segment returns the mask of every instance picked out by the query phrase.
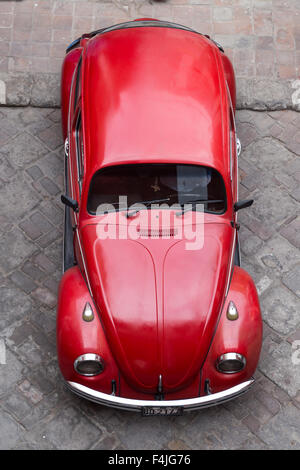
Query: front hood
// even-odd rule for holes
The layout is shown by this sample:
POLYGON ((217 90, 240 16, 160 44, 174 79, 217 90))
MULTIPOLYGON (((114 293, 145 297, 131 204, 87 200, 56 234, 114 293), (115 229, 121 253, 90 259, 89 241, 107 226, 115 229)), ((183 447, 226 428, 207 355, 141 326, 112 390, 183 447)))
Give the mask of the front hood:
POLYGON ((228 223, 211 223, 205 225, 205 232, 203 249, 187 251, 185 240, 166 239, 132 240, 97 239, 97 225, 87 225, 81 230, 81 234, 93 295, 99 309, 101 320, 113 354, 125 379, 135 388, 144 392, 156 393, 160 374, 162 376, 163 388, 165 392, 182 388, 190 383, 199 372, 209 348, 223 302, 232 242, 233 231, 228 223))

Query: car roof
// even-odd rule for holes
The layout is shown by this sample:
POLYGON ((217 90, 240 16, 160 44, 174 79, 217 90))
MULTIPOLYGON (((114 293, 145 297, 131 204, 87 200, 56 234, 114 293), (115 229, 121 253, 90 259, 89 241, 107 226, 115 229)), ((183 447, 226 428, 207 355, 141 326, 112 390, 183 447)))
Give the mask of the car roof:
POLYGON ((225 178, 228 174, 229 159, 227 150, 225 127, 228 117, 228 107, 226 85, 218 47, 207 38, 193 31, 167 27, 147 26, 139 27, 138 22, 136 27, 112 29, 93 37, 87 41, 83 56, 83 78, 82 82, 83 114, 87 172, 91 175, 104 166, 126 163, 176 162, 207 165, 216 168, 225 178))

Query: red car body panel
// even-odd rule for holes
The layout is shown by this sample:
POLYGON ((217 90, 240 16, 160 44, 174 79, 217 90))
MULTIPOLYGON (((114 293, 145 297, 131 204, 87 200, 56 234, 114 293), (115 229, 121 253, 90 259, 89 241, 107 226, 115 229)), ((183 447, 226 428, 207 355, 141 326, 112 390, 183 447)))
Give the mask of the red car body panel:
POLYGON ((73 267, 66 271, 61 281, 58 298, 57 333, 57 346, 59 365, 63 375, 66 380, 73 380, 102 390, 107 393, 111 393, 111 380, 118 376, 118 370, 111 355, 101 323, 100 319, 97 315, 93 322, 83 322, 82 317, 82 312, 86 303, 89 302, 94 308, 93 301, 90 295, 84 280, 78 267, 73 267), (93 377, 83 377, 76 372, 73 367, 74 361, 79 355, 87 353, 97 353, 100 348, 104 361, 110 364, 110 368, 105 368, 103 374, 93 377))
POLYGON ((90 250, 86 258, 94 298, 101 312, 101 317, 114 357, 118 358, 119 366, 124 376, 138 389, 155 393, 158 375, 163 374, 165 391, 179 389, 192 381, 199 371, 207 353, 211 339, 222 305, 227 277, 230 241, 232 236, 232 228, 225 224, 208 224, 205 230, 205 240, 203 249, 195 251, 185 250, 185 240, 160 240, 159 245, 156 240, 101 240, 97 238, 97 225, 86 225, 82 230, 83 246, 89 246, 90 250), (193 276, 186 276, 186 272, 193 273, 193 276), (206 282, 202 282, 204 270, 206 282))
POLYGON ((253 375, 257 366, 261 349, 262 339, 262 325, 259 301, 255 285, 252 279, 246 271, 239 267, 235 266, 228 296, 224 306, 222 315, 207 358, 202 371, 202 377, 209 377, 212 390, 215 392, 231 387, 253 375), (242 371, 237 374, 222 374, 216 370, 215 364, 216 358, 220 356, 225 351, 239 352, 247 358, 247 367, 242 371), (231 321, 226 318, 226 312, 229 301, 233 301, 238 306, 239 316, 238 321, 231 321))
POLYGON ((217 53, 218 49, 212 46, 207 38, 189 32, 166 28, 135 28, 128 30, 122 29, 91 38, 84 53, 85 63, 83 78, 83 102, 85 122, 85 128, 89 129, 86 145, 87 172, 93 174, 98 168, 116 163, 148 161, 150 159, 187 160, 210 165, 219 170, 222 174, 228 170, 229 162, 224 154, 223 129, 223 119, 227 119, 225 80, 220 80, 220 58, 217 53), (205 87, 200 87, 198 83, 205 83, 205 87))
MULTIPOLYGON (((157 391, 158 377, 162 375, 165 398, 169 400, 196 397, 205 395, 205 380, 209 379, 212 392, 219 392, 251 378, 258 361, 261 344, 261 318, 258 298, 253 282, 247 273, 232 263, 236 240, 236 213, 232 208, 237 199, 237 157, 234 145, 230 162, 230 123, 235 111, 235 78, 230 61, 210 39, 194 32, 166 27, 136 27, 100 33, 91 38, 85 37, 66 56, 62 71, 62 113, 63 135, 69 140, 68 175, 70 196, 79 202, 79 212, 72 213, 72 221, 75 227, 74 249, 77 266, 66 271, 62 279, 59 292, 57 334, 59 364, 65 379, 105 393, 111 393, 111 380, 116 381, 116 395, 128 398, 152 400, 157 391), (227 200, 225 213, 218 215, 205 213, 203 220, 205 229, 204 246, 200 251, 186 251, 183 240, 167 239, 111 240, 98 238, 97 227, 105 221, 103 216, 93 216, 87 212, 88 189, 95 171, 108 166, 126 163, 179 163, 203 165, 216 169, 223 176, 227 200), (88 352, 100 354, 106 365, 104 373, 94 377, 84 377, 75 372, 73 364, 77 357, 88 352), (228 351, 239 352, 247 357, 247 365, 242 372, 229 375, 218 373, 215 364, 217 357, 228 351), (79 111, 83 122, 84 174, 81 192, 78 186, 75 125, 79 111), (230 299, 234 301, 238 309, 240 319, 230 322, 225 316, 230 299), (92 323, 82 321, 82 311, 88 301, 97 315, 92 323), (81 64, 80 85, 76 91, 75 83, 79 60, 81 64)), ((135 223, 120 214, 118 226, 135 223)), ((232 134, 235 139, 235 128, 232 124, 232 134)), ((174 220, 167 228, 174 228, 174 220)))

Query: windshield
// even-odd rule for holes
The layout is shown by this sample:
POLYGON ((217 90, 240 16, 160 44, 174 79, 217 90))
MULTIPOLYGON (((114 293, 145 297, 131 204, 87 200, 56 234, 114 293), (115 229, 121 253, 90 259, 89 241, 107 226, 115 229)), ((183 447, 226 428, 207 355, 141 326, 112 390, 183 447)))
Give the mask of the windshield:
POLYGON ((95 215, 99 206, 105 204, 111 204, 117 211, 119 207, 119 196, 127 196, 127 207, 140 203, 162 203, 171 205, 176 204, 185 205, 203 201, 205 212, 220 214, 226 211, 226 193, 224 183, 220 174, 212 168, 196 165, 174 164, 131 164, 106 167, 95 173, 90 184, 87 207, 89 213, 95 215))

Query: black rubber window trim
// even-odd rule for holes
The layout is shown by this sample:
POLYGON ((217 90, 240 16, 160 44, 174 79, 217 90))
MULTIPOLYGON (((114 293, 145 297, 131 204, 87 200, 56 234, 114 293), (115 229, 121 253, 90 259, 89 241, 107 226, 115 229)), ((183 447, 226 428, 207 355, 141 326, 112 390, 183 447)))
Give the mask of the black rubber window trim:
MULTIPOLYGON (((119 29, 126 29, 138 27, 161 27, 179 29, 192 32, 206 37, 216 45, 220 51, 224 53, 224 50, 222 46, 207 35, 201 33, 183 25, 178 24, 165 21, 131 21, 114 25, 97 30, 82 36, 91 38, 98 34, 102 34, 108 32, 119 29)), ((73 49, 77 47, 80 43, 82 37, 80 37, 71 43, 66 50, 66 53, 70 52, 73 49)))

